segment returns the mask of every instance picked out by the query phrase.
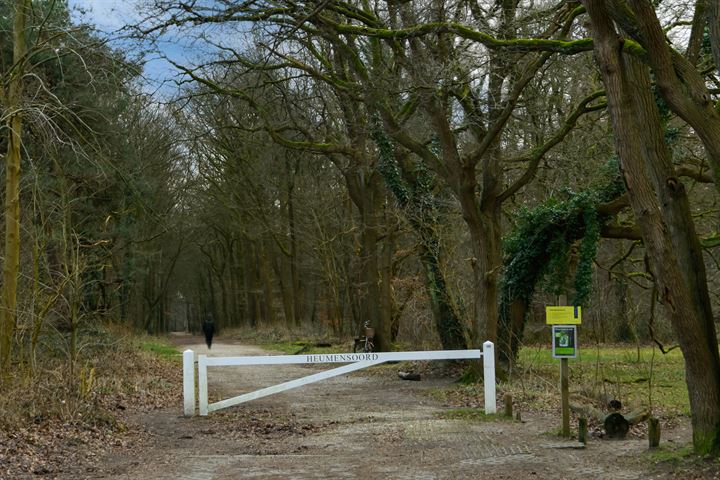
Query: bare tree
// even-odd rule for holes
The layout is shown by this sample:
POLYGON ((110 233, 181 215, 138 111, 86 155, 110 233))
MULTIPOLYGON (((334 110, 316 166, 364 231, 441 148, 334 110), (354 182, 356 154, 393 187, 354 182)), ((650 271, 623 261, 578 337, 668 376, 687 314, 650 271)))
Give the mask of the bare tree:
POLYGON ((11 358, 12 342, 17 319, 17 287, 20 256, 20 170, 23 126, 23 89, 28 61, 27 31, 31 6, 31 0, 18 0, 14 2, 13 43, 13 63, 9 71, 3 72, 0 93, 5 105, 4 122, 8 132, 7 151, 5 155, 5 198, 4 205, 5 233, 2 295, 0 299, 0 369, 6 376, 11 358))

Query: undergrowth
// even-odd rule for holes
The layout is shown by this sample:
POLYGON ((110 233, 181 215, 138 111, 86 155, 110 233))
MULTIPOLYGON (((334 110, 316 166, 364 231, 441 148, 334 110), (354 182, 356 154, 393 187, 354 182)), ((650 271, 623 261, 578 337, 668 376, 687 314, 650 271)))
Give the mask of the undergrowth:
POLYGON ((62 472, 64 477, 72 478, 75 473, 86 471, 100 455, 114 447, 124 447, 131 442, 136 429, 125 419, 125 412, 139 413, 181 404, 182 370, 174 359, 176 351, 160 340, 138 337, 127 331, 115 327, 94 325, 83 330, 78 337, 78 355, 74 362, 69 362, 67 336, 60 332, 50 332, 36 356, 35 368, 31 370, 28 363, 16 363, 0 391, 0 478, 26 478, 37 475, 52 475, 62 472))
POLYGON ((15 364, 12 374, 0 391, 0 431, 28 423, 40 424, 46 421, 58 421, 112 429, 121 428, 115 414, 131 405, 141 408, 155 408, 176 400, 182 375, 175 361, 167 361, 178 354, 174 348, 155 339, 139 338, 127 331, 104 325, 81 333, 79 342, 82 346, 79 356, 74 362, 70 362, 62 347, 63 337, 49 338, 40 354, 33 370, 26 364, 15 364))
POLYGON ((181 354, 176 347, 157 339, 150 340, 140 340, 139 343, 141 350, 147 351, 166 359, 169 359, 180 362, 182 359, 181 354))
POLYGON ((309 330, 305 327, 296 329, 285 326, 267 326, 269 327, 245 328, 238 328, 226 331, 222 333, 225 338, 242 342, 242 343, 259 345, 266 349, 291 354, 304 353, 308 354, 325 353, 340 353, 352 351, 353 346, 351 337, 340 337, 333 335, 322 329, 309 330))
MULTIPOLYGON (((619 399, 627 412, 638 407, 649 407, 655 416, 667 422, 682 416, 689 416, 689 401, 684 372, 684 361, 679 349, 664 355, 651 346, 641 347, 597 346, 580 348, 578 358, 569 360, 571 396, 578 395, 588 398, 604 395, 619 399)), ((559 413, 560 405, 559 383, 560 361, 552 357, 550 349, 546 347, 527 347, 522 349, 515 367, 506 380, 498 383, 498 399, 502 399, 505 394, 511 394, 516 409, 525 412, 540 412, 554 415, 559 413)), ((432 390, 431 395, 452 408, 481 407, 483 401, 483 387, 480 381, 475 383, 457 383, 448 388, 432 390)))

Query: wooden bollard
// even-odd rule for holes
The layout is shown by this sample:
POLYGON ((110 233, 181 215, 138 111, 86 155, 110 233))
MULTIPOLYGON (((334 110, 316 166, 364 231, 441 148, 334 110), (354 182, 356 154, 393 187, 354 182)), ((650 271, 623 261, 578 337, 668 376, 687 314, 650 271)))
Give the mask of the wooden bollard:
POLYGON ((649 448, 655 448, 659 447, 661 431, 661 428, 659 423, 659 419, 655 418, 650 418, 648 422, 648 427, 649 448))
POLYGON ((504 415, 507 417, 512 418, 513 416, 513 411, 512 396, 509 394, 505 394, 503 398, 504 404, 504 415))
POLYGON ((588 423, 587 418, 581 417, 577 420, 579 421, 578 430, 578 441, 584 444, 587 442, 588 430, 588 423))

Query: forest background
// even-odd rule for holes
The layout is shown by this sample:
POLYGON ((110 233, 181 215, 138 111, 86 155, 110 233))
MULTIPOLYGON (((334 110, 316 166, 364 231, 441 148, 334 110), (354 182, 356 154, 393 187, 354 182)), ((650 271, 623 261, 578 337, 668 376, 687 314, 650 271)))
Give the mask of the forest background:
POLYGON ((4 226, 0 359, 4 393, 45 380, 51 371, 71 380, 67 395, 88 395, 95 351, 112 344, 104 329, 119 325, 152 334, 198 330, 201 321, 212 313, 220 331, 233 328, 311 331, 341 340, 357 336, 366 320, 375 328, 377 348, 464 348, 492 339, 498 346, 502 376, 512 376, 522 346, 548 342, 543 309, 560 295, 583 307, 582 342, 654 344, 665 350, 678 343, 685 357, 696 450, 720 452, 720 373, 714 312, 718 309, 720 114, 716 106, 720 89, 720 17, 715 2, 587 1, 583 2, 459 1, 312 2, 158 1, 144 4, 132 23, 108 36, 79 21, 82 17, 64 1, 1 0, 0 29, 4 226), (145 81, 142 64, 151 55, 174 67, 173 89, 145 81), (162 46, 180 40, 193 55, 179 56, 162 46))

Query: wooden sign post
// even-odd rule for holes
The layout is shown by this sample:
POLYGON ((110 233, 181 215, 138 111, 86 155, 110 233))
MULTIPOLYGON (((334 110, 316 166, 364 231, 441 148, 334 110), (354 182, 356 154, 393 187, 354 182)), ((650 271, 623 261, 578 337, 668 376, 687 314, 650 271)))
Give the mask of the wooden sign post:
MULTIPOLYGON (((581 307, 577 306, 546 306, 546 323, 552 325, 552 352, 554 358, 560 358, 561 363, 560 374, 561 405, 562 417, 562 435, 566 437, 570 436, 569 382, 569 369, 568 358, 575 358, 577 354, 577 325, 581 323, 581 307)), ((561 297, 558 303, 566 303, 564 296, 561 297)))

